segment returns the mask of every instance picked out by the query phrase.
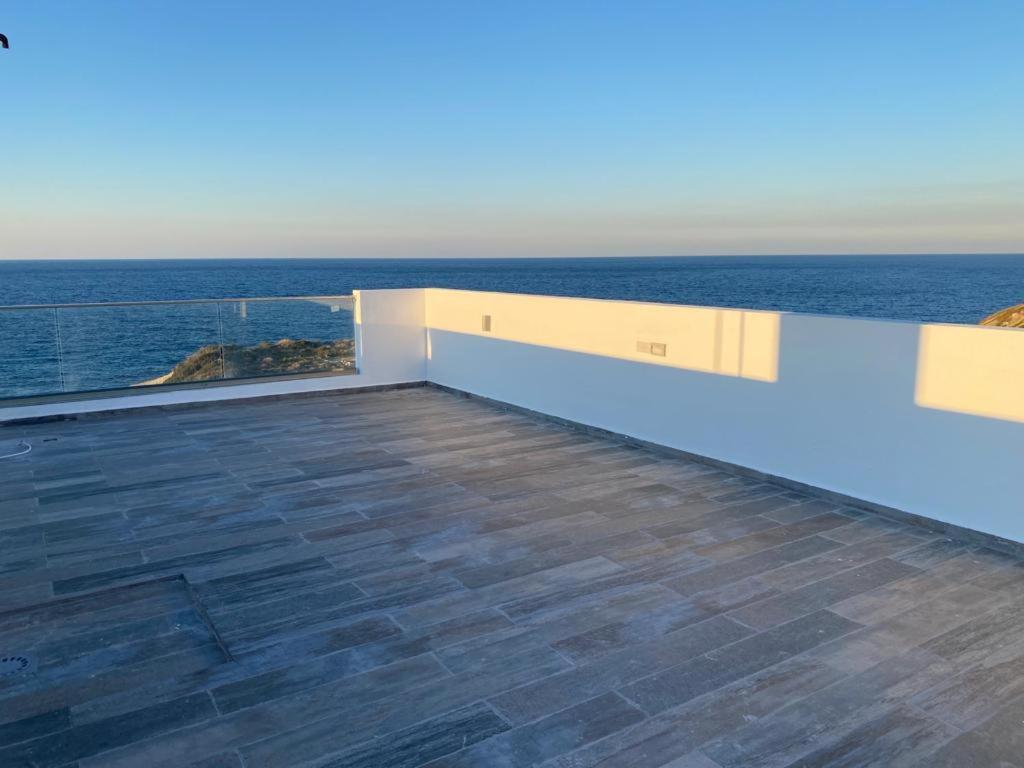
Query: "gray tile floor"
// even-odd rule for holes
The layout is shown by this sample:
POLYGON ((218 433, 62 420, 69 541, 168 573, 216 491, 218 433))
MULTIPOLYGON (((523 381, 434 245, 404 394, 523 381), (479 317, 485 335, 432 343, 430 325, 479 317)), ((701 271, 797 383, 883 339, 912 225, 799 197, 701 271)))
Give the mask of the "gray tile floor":
POLYGON ((32 453, 0 464, 0 657, 0 766, 175 766, 406 766, 690 766, 1024 766, 1024 568, 1007 556, 692 463, 588 436, 430 388, 140 413, 0 429, 0 439, 30 438, 32 453))

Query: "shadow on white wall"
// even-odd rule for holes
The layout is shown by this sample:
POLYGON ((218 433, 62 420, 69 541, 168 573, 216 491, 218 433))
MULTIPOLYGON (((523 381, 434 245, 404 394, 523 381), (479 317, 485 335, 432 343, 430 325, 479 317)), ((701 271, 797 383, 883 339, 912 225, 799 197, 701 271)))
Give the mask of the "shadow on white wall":
MULTIPOLYGON (((550 297, 467 292, 432 289, 433 297, 427 301, 427 328, 582 353, 766 382, 777 382, 780 335, 780 314, 771 312, 550 297)), ((432 354, 428 337, 428 357, 432 354)))

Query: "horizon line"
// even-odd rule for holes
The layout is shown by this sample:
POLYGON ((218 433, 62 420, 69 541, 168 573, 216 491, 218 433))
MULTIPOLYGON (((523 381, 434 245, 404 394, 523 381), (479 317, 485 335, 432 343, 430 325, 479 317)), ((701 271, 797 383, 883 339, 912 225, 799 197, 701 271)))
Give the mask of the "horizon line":
POLYGON ((74 256, 38 258, 12 258, 0 256, 0 263, 89 262, 97 261, 124 262, 195 261, 433 261, 527 261, 560 260, 732 258, 812 258, 873 257, 1000 256, 1024 256, 1024 251, 893 251, 889 252, 821 252, 701 254, 617 255, 612 254, 544 256, 540 255, 506 256, 264 256, 233 255, 227 256, 83 257, 74 256))

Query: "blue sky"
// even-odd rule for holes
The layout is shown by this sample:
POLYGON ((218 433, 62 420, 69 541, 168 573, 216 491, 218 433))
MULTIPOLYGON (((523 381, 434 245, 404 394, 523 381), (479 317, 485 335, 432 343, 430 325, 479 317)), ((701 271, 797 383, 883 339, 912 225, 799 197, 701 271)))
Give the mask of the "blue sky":
POLYGON ((858 1, 811 2, 488 0, 233 2, 126 0, 0 0, 0 31, 9 36, 12 49, 0 52, 0 258, 268 256, 495 256, 1024 251, 1024 2, 858 1))

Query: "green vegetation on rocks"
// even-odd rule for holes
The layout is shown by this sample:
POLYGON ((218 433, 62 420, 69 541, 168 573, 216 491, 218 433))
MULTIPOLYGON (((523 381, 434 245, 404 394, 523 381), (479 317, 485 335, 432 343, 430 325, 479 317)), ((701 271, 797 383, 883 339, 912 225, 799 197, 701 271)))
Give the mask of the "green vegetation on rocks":
POLYGON ((273 343, 265 342, 249 347, 233 345, 213 345, 202 347, 174 367, 169 373, 141 384, 172 384, 213 380, 334 371, 347 371, 355 369, 354 340, 346 339, 325 342, 317 341, 284 339, 273 343))

